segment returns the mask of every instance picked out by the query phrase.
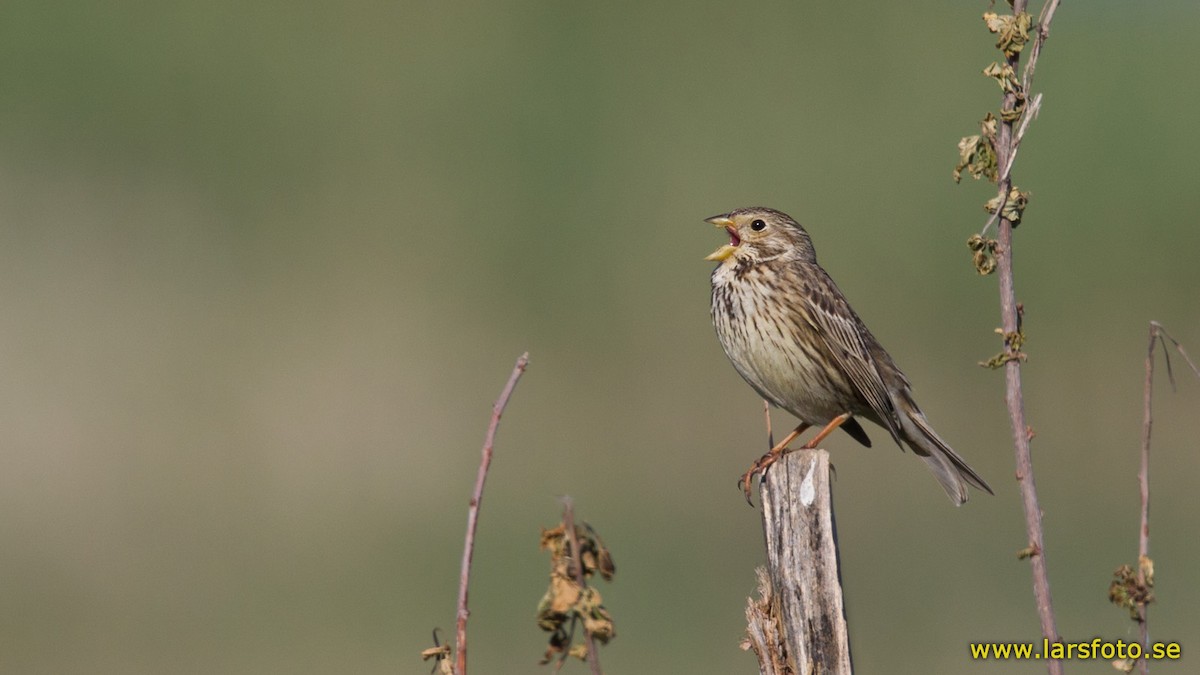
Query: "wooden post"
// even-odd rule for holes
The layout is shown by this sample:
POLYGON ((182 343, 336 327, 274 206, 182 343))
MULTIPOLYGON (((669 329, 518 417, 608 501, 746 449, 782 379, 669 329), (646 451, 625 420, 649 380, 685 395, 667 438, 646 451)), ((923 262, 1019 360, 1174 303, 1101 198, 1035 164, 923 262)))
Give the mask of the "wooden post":
POLYGON ((761 674, 793 673, 800 675, 850 675, 852 667, 841 585, 839 561, 831 498, 829 455, 825 450, 796 450, 769 467, 760 487, 768 563, 766 575, 759 573, 761 598, 749 600, 747 645, 758 654, 761 674))

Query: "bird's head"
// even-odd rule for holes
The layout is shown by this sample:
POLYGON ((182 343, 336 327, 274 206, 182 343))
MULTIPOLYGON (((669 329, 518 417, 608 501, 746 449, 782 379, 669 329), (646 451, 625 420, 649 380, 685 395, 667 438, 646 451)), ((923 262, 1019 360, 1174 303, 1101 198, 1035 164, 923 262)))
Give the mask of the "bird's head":
POLYGON ((786 259, 815 262, 815 252, 809 235, 798 223, 785 213, 764 207, 750 207, 736 210, 726 214, 710 217, 706 221, 726 230, 731 240, 709 255, 705 260, 750 264, 779 259, 786 259))

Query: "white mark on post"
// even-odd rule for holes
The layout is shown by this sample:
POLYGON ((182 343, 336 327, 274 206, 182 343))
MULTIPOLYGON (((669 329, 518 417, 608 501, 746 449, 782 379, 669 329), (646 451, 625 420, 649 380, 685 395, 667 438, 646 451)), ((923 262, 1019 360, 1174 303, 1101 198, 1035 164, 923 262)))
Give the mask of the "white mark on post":
POLYGON ((815 500, 816 494, 814 482, 814 474, 817 462, 813 461, 809 466, 800 488, 800 500, 804 507, 811 507, 815 500))

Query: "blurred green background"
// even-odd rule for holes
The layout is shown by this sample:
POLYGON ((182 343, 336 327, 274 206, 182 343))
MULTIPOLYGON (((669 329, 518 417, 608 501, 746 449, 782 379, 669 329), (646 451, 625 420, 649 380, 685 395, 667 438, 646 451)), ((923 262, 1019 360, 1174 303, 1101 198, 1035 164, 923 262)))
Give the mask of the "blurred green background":
MULTIPOLYGON (((736 649, 762 548, 758 515, 744 504, 734 480, 765 447, 759 402, 724 359, 708 321, 708 254, 722 239, 702 218, 740 206, 768 204, 807 224, 825 265, 908 374, 935 426, 998 490, 954 510, 920 461, 898 451, 877 428, 871 451, 840 435, 830 445, 839 474, 835 496, 854 657, 861 673, 1045 672, 1041 664, 969 663, 968 641, 1039 639, 1027 565, 1014 557, 1025 544, 1000 376, 975 365, 998 351, 995 278, 977 278, 964 240, 982 225, 991 185, 951 183, 957 143, 1000 98, 980 70, 997 57, 979 16, 988 2, 889 3, 215 2, 204 3, 9 3, 0 30, 0 669, 10 673, 420 673, 431 627, 452 630, 465 511, 491 404, 517 356, 528 348, 533 360, 505 416, 482 514, 472 589, 471 673, 533 673, 545 643, 532 618, 549 570, 537 531, 558 521, 558 495, 569 494, 616 554, 618 578, 602 589, 620 635, 602 654, 607 673, 756 672, 753 657, 736 649)), ((1135 558, 1142 367, 1149 319, 1158 319, 1200 356, 1200 298, 1195 65, 1200 4, 1064 3, 1037 73, 1044 109, 1028 135, 1014 175, 1033 200, 1017 238, 1018 295, 1027 308, 1027 398, 1060 632, 1069 640, 1133 638, 1132 623, 1105 599, 1112 569, 1135 558)), ((1200 387, 1176 358, 1179 393, 1160 381, 1155 405, 1153 541, 1160 601, 1151 611, 1153 638, 1182 641, 1186 661, 1200 630, 1200 547, 1196 528, 1200 387)), ((1113 672, 1096 661, 1071 671, 1113 672)))

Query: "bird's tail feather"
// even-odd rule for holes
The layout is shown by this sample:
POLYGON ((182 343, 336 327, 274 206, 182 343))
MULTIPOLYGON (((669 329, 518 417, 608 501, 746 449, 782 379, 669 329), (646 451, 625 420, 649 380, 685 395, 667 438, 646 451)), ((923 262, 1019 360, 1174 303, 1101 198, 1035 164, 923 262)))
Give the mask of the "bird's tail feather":
POLYGON ((956 505, 961 505, 968 500, 967 484, 992 494, 995 494, 986 481, 973 470, 932 428, 922 414, 914 410, 913 414, 905 416, 913 422, 915 433, 907 433, 909 446, 925 461, 936 478, 956 505))

